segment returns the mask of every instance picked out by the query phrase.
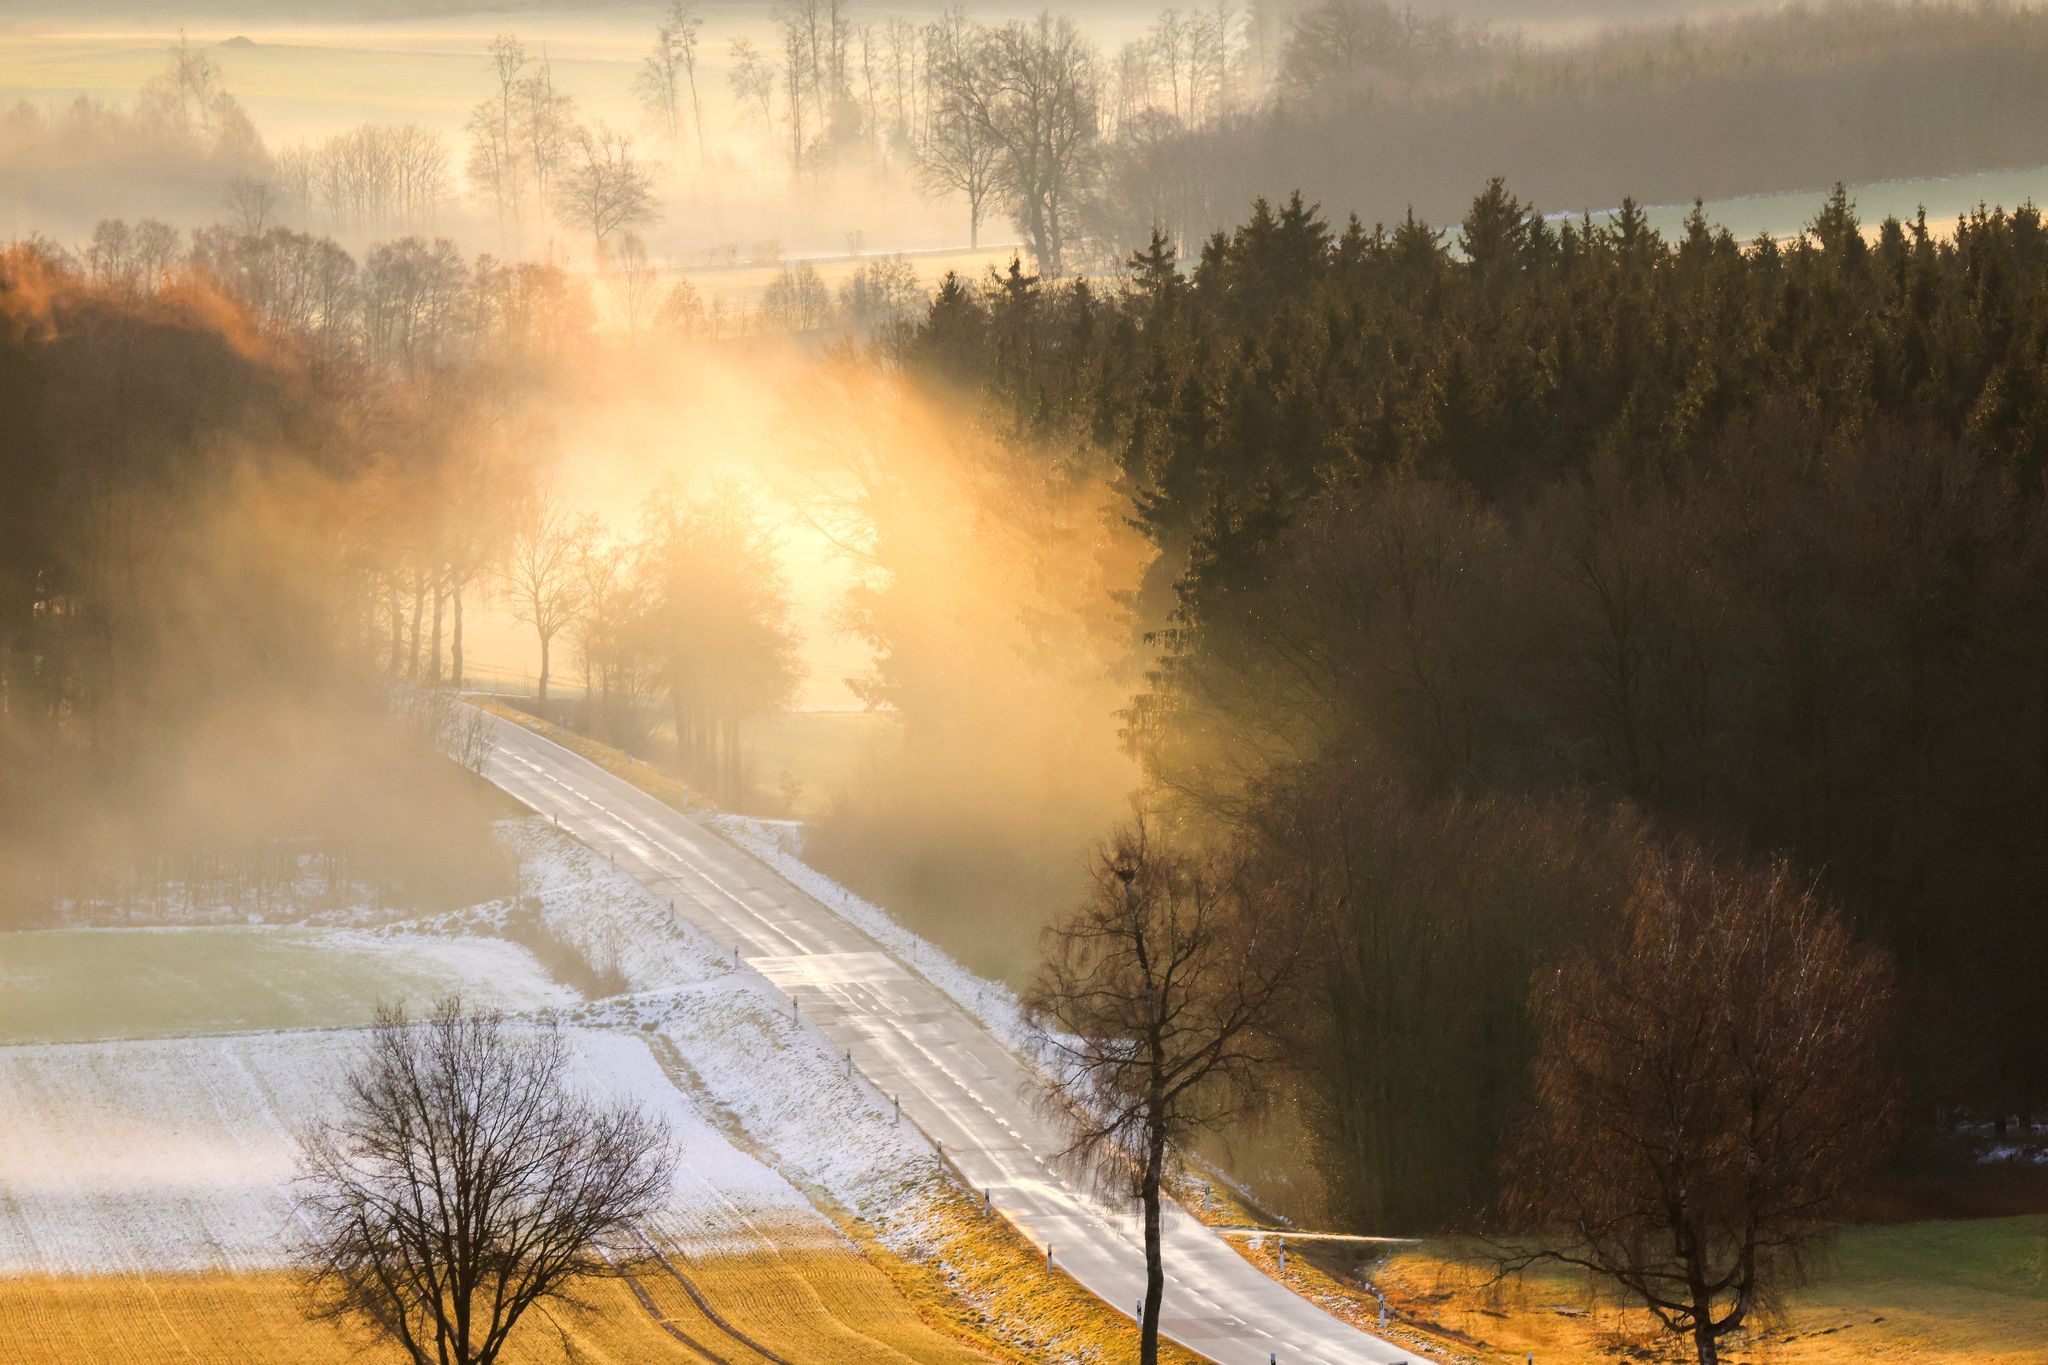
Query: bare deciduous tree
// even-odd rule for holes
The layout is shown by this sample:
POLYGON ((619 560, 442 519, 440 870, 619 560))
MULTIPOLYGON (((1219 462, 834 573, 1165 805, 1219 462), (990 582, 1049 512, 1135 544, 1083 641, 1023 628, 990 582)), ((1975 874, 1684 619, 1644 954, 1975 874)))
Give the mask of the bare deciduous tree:
POLYGON ((660 1209, 670 1185, 673 1154, 667 1129, 632 1105, 598 1106, 571 1088, 569 1043, 553 1027, 520 1028, 493 1014, 467 1012, 452 996, 417 1022, 398 1009, 380 1009, 366 1054, 347 1078, 344 1115, 303 1138, 300 1160, 298 1257, 313 1276, 315 1314, 360 1319, 403 1348, 416 1365, 490 1365, 528 1308, 563 1295, 577 1277, 612 1273, 614 1255, 637 1244, 642 1224, 660 1209))
POLYGON ((621 233, 617 247, 607 252, 602 263, 617 310, 618 320, 630 342, 639 342, 653 322, 661 301, 658 268, 649 256, 643 239, 631 230, 621 233))
POLYGON ((1854 940, 1828 905, 1783 863, 1761 873, 1718 870, 1696 853, 1645 862, 1621 924, 1603 945, 1573 956, 1538 983, 1534 1006, 1541 1030, 1531 1118, 1510 1151, 1504 1209, 1538 1240, 1503 1253, 1506 1270, 1549 1260, 1579 1267, 1618 1284, 1674 1333, 1691 1337, 1700 1365, 1716 1365, 1720 1338, 1741 1328, 1785 1286, 1799 1281, 1807 1253, 1826 1236, 1841 1198, 1882 1159, 1889 1143, 1891 1090, 1879 1053, 1892 975, 1883 954, 1854 940))
POLYGON ((531 63, 532 71, 516 80, 514 117, 516 154, 540 204, 545 208, 555 197, 555 178, 583 135, 576 124, 574 99, 553 86, 551 64, 544 56, 531 63))
POLYGON ((492 95, 473 109, 467 125, 470 138, 467 172, 472 186, 486 191, 494 204, 501 232, 519 220, 524 182, 520 125, 522 77, 529 60, 523 45, 514 35, 500 34, 491 43, 489 63, 496 87, 492 95))
POLYGON ((537 700, 545 708, 550 680, 552 646, 556 637, 576 619, 583 601, 582 559, 596 535, 592 521, 575 518, 545 490, 528 502, 515 522, 503 580, 515 618, 534 628, 540 648, 537 700))
POLYGON ((965 101, 965 111, 998 146, 997 184, 1009 198, 1018 228, 1026 235, 1041 273, 1054 277, 1061 273, 1073 200, 1084 188, 1098 155, 1098 85, 1095 54, 1072 20, 1046 14, 1031 23, 1017 22, 979 34, 973 44, 972 78, 952 87, 965 101))
POLYGON ((672 153, 681 140, 684 89, 686 85, 700 161, 704 153, 701 107, 696 82, 697 50, 702 24, 692 0, 672 0, 658 29, 654 50, 644 59, 634 87, 651 126, 664 136, 672 153))
POLYGON ((729 50, 729 82, 734 102, 744 111, 757 113, 764 130, 772 130, 772 109, 776 72, 747 37, 732 39, 729 50))
POLYGON ((600 125, 596 131, 580 130, 575 140, 573 155, 559 177, 555 200, 558 211, 565 220, 590 232, 600 252, 614 231, 657 221, 661 215, 650 171, 633 156, 631 137, 600 125))
POLYGON ((1163 1286, 1161 1189, 1171 1163, 1191 1138, 1258 1104, 1279 1064, 1273 1041, 1259 1028, 1294 971, 1299 952, 1284 928, 1286 917, 1262 912, 1253 870, 1235 855, 1193 856, 1155 845, 1142 821, 1119 831, 1097 862, 1089 899, 1048 931, 1049 957, 1026 997, 1026 1007, 1059 1061, 1053 1097, 1072 1135, 1071 1154, 1083 1156, 1137 1197, 1143 1208, 1147 1273, 1140 1361, 1156 1365, 1163 1286))
POLYGON ((933 100, 926 135, 917 155, 918 176, 926 192, 935 196, 958 191, 967 198, 970 216, 970 246, 977 248, 986 199, 995 186, 1001 147, 988 123, 981 116, 981 103, 974 88, 984 69, 979 58, 986 41, 967 25, 963 14, 956 11, 928 29, 927 40, 932 49, 933 100))

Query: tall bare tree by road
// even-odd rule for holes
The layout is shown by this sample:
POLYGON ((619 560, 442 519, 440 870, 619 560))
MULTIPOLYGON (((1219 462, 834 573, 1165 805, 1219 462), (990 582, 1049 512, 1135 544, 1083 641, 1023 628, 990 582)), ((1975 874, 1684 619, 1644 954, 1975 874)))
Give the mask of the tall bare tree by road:
POLYGON ((1048 929, 1048 959, 1026 997, 1026 1007, 1057 1057, 1052 1097, 1073 1138, 1071 1149, 1137 1197, 1143 1206, 1147 1278, 1140 1342, 1140 1365, 1157 1365, 1160 1312, 1163 1299, 1162 1188, 1170 1166, 1191 1138, 1257 1106, 1279 1064, 1274 1042, 1259 1029, 1294 972, 1299 950, 1283 936, 1286 917, 1261 912, 1256 874, 1233 854, 1198 857, 1162 847, 1140 821, 1118 832, 1097 862, 1086 903, 1048 929))
POLYGON ((396 1009, 380 1009, 366 1053, 346 1079, 343 1115, 302 1139, 297 1257, 312 1276, 316 1315, 360 1320, 404 1350, 415 1365, 492 1365, 527 1309, 565 1295, 578 1277, 614 1273, 615 1258, 641 1245, 641 1227, 663 1206, 675 1157, 667 1128, 632 1105, 596 1105, 571 1085, 569 1042, 553 1027, 519 1027, 494 1014, 468 1012, 452 996, 419 1021, 396 1009))
POLYGON ((595 538, 596 527, 589 519, 577 519, 552 496, 542 491, 527 503, 514 523, 509 554, 503 571, 504 585, 514 617, 535 629, 540 649, 537 696, 539 704, 545 709, 550 684, 553 642, 576 619, 583 602, 582 558, 595 538))
POLYGON ((1603 945, 1573 956, 1538 983, 1534 1007, 1541 1028, 1532 1116, 1509 1157, 1505 1210, 1535 1240, 1504 1255, 1510 1271, 1548 1260, 1578 1267, 1616 1283, 1675 1334, 1690 1337, 1701 1365, 1717 1365, 1720 1339, 1743 1327, 1802 1275, 1809 1252, 1826 1237, 1843 1196, 1883 1161, 1889 1146, 1890 1087, 1879 1054, 1892 973, 1884 955, 1854 940, 1828 905, 1784 864, 1761 873, 1719 870, 1700 855, 1685 854, 1646 863, 1620 925, 1603 945))

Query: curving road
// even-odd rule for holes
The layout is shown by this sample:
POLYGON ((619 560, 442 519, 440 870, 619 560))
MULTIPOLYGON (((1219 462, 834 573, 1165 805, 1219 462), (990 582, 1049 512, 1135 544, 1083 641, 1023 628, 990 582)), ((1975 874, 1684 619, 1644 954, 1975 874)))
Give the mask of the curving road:
MULTIPOLYGON (((714 942, 738 945, 751 965, 800 1002, 801 1011, 884 1093, 900 1095, 904 1114, 932 1137, 972 1185, 987 1189, 996 1208, 1038 1246, 1052 1245, 1056 1264, 1105 1301, 1131 1314, 1143 1296, 1141 1231, 1132 1212, 1115 1210, 1055 1169, 1064 1141, 1033 1104, 1029 1066, 948 996, 890 955, 878 942, 732 845, 663 803, 551 741, 516 724, 491 717, 495 742, 487 777, 628 871, 714 942)), ((1422 1358, 1351 1327, 1265 1276, 1184 1210, 1170 1209, 1164 1241, 1168 1283, 1161 1329, 1175 1341, 1223 1365, 1385 1365, 1422 1358)))

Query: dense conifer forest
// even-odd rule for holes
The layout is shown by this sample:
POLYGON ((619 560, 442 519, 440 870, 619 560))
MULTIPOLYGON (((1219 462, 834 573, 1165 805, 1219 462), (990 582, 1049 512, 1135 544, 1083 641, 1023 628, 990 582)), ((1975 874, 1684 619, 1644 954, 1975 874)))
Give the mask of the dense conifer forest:
POLYGON ((1128 740, 1184 813, 1265 850, 1333 937, 1289 1021, 1323 1174, 1359 1220, 1401 1228, 1462 1219, 1484 1208, 1528 1071, 1527 988, 1533 966, 1607 917, 1645 841, 1681 839, 1736 861, 1788 855, 1841 901, 1855 928, 1896 956, 1902 1020, 1893 1044, 1919 1149, 1967 1122, 2002 1126, 2040 1100, 2048 1051, 2032 1005, 2048 876, 2038 836, 2048 799, 2048 595, 2043 592, 2048 236, 2034 207, 1866 227, 1838 190, 1797 240, 1737 242, 1697 212, 1677 240, 1660 239, 1631 204, 1606 221, 1545 222, 1496 180, 1455 228, 1334 226, 1302 200, 1257 207, 1184 264, 1156 237, 1119 283, 950 282, 896 350, 909 370, 993 399, 1014 437, 1042 453, 1047 480, 1113 477, 1159 556, 1140 605, 1151 672, 1127 713, 1128 740))

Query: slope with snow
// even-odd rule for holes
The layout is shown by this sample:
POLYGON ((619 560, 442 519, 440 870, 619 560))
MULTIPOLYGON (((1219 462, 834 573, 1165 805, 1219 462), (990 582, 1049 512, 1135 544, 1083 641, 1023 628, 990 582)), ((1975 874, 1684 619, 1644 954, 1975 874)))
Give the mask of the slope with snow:
MULTIPOLYGON (((335 1111, 337 1080, 364 1045, 358 1029, 107 1043, 0 1047, 0 1274, 264 1268, 281 1262, 290 1232, 296 1134, 335 1111)), ((571 1028, 575 1081, 596 1096, 632 1098, 671 1126, 682 1158, 655 1233, 689 1255, 756 1250, 766 1238, 780 1246, 839 1241, 837 1232, 789 1182, 737 1148, 669 1080, 642 1039, 616 1031, 571 1028)))

